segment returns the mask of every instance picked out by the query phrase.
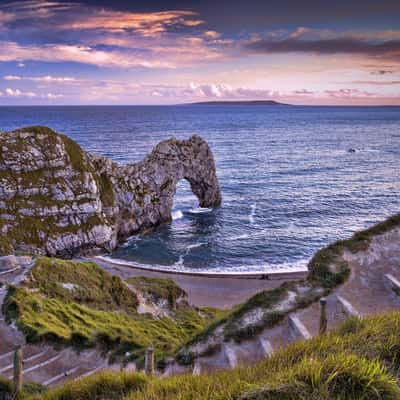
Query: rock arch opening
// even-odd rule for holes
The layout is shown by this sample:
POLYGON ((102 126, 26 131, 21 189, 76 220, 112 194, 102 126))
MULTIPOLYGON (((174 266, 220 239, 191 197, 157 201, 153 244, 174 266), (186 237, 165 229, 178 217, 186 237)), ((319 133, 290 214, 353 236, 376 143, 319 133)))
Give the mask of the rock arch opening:
POLYGON ((184 211, 185 211, 199 207, 199 199, 197 195, 193 191, 190 183, 187 179, 183 178, 177 182, 176 187, 175 194, 173 200, 172 215, 172 219, 178 219, 184 211))

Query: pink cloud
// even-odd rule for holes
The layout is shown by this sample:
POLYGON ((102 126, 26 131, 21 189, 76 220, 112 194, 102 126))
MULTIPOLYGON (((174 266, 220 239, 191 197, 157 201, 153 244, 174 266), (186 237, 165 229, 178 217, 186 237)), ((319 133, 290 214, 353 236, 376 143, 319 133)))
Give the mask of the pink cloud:
POLYGON ((300 90, 296 90, 293 92, 295 95, 308 96, 314 95, 315 93, 316 92, 312 91, 306 89, 302 89, 300 90))
POLYGON ((88 15, 83 19, 77 17, 76 21, 62 24, 57 28, 62 29, 89 30, 103 30, 110 31, 133 30, 137 33, 146 36, 156 36, 166 31, 174 25, 180 25, 190 27, 199 25, 204 22, 199 19, 187 19, 187 17, 193 17, 197 14, 190 11, 175 11, 144 13, 133 13, 119 12, 111 10, 98 9, 94 9, 92 15, 88 15))
POLYGON ((204 36, 208 38, 215 39, 219 38, 222 35, 218 32, 213 30, 208 30, 210 31, 205 31, 203 34, 204 36))
POLYGON ((341 32, 330 30, 313 29, 304 27, 300 27, 291 33, 279 31, 275 32, 270 32, 263 37, 254 37, 241 43, 242 50, 255 54, 264 54, 268 55, 277 54, 301 53, 305 54, 323 56, 329 56, 339 54, 345 54, 350 55, 355 58, 360 57, 371 59, 392 60, 396 62, 400 62, 400 30, 370 31, 372 32, 357 32, 349 31, 341 32))
POLYGON ((16 88, 16 89, 11 88, 7 88, 3 91, 5 92, 0 91, 0 97, 19 98, 27 98, 29 99, 38 98, 50 100, 55 100, 61 98, 65 96, 62 94, 50 93, 52 92, 44 93, 38 93, 31 91, 27 91, 16 88))
MULTIPOLYGON (((127 12, 117 11, 110 8, 94 7, 83 4, 70 2, 47 2, 43 0, 35 0, 31 1, 19 1, 3 5, 0 9, 0 21, 5 23, 15 21, 30 19, 31 30, 34 26, 34 21, 38 20, 48 19, 54 30, 81 30, 122 31, 128 30, 144 36, 156 36, 171 29, 176 26, 191 27, 195 27, 204 23, 195 12, 184 10, 173 10, 169 11, 138 13, 140 12, 127 12)), ((38 29, 44 28, 41 24, 38 29)))
POLYGON ((352 83, 357 84, 369 85, 376 86, 385 86, 400 85, 400 80, 384 81, 378 81, 360 80, 358 81, 352 81, 352 83))
POLYGON ((5 95, 9 97, 25 97, 32 98, 37 96, 37 94, 33 92, 29 91, 24 92, 19 89, 6 88, 5 91, 5 95))
MULTIPOLYGON (((38 0, 31 1, 19 1, 0 6, 0 10, 4 15, 4 23, 19 21, 21 33, 25 28, 29 30, 29 35, 33 38, 36 33, 42 35, 44 31, 65 31, 66 36, 75 31, 79 31, 79 40, 74 39, 71 45, 66 41, 61 44, 51 43, 23 45, 9 40, 0 41, 0 61, 16 61, 22 64, 27 60, 53 62, 71 61, 105 67, 134 68, 175 68, 179 65, 219 59, 223 57, 222 53, 216 49, 216 44, 207 42, 206 39, 216 38, 219 34, 210 30, 205 37, 201 31, 197 36, 192 33, 193 28, 205 23, 195 12, 184 10, 139 13, 116 11, 109 8, 100 8, 77 3, 49 2, 38 0)), ((55 33, 55 37, 61 33, 55 33)))
POLYGON ((148 57, 137 55, 116 50, 104 51, 106 50, 98 50, 89 46, 71 45, 47 45, 41 46, 29 45, 20 45, 14 42, 0 42, 0 61, 23 61, 30 60, 52 62, 60 62, 67 61, 109 67, 130 68, 134 67, 155 68, 171 68, 175 67, 169 62, 155 59, 148 59, 148 57))
POLYGON ((325 90, 324 93, 330 97, 347 99, 350 98, 356 98, 373 97, 377 97, 376 93, 372 93, 367 91, 357 89, 353 89, 345 88, 346 89, 329 90, 325 90))
POLYGON ((79 81, 75 78, 71 77, 57 77, 48 75, 46 76, 30 77, 26 77, 14 75, 7 75, 3 77, 3 79, 9 81, 21 81, 21 80, 37 82, 48 83, 68 83, 68 84, 79 81))
POLYGON ((149 91, 148 92, 158 97, 195 100, 216 99, 232 100, 261 99, 266 99, 280 96, 279 92, 266 89, 255 89, 243 87, 233 87, 227 84, 208 83, 202 84, 192 82, 185 86, 144 86, 139 89, 143 92, 149 91))

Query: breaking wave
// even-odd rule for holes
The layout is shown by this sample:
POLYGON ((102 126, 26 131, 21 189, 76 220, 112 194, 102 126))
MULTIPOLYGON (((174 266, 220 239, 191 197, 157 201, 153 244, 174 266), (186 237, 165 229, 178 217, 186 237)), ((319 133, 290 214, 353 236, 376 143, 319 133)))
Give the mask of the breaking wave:
POLYGON ((308 260, 306 259, 275 264, 264 263, 259 265, 238 265, 229 269, 223 266, 215 266, 198 269, 187 267, 184 263, 184 255, 180 255, 178 261, 170 265, 151 265, 105 256, 96 256, 95 258, 103 261, 122 266, 141 269, 143 270, 156 271, 170 273, 175 273, 205 275, 249 275, 255 274, 257 275, 278 273, 301 272, 308 272, 307 268, 308 260))
POLYGON ((182 211, 178 210, 173 212, 172 213, 172 220, 177 220, 183 218, 183 214, 182 211))

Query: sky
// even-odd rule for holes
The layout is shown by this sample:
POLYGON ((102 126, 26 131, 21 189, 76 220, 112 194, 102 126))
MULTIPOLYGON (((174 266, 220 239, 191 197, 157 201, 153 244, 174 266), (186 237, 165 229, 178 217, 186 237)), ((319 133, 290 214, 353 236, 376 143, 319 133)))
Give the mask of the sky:
POLYGON ((306 105, 400 105, 400 0, 395 0, 257 0, 235 1, 217 0, 177 1, 91 0, 71 1, 44 0, 8 1, 0 0, 0 105, 86 105, 175 104, 203 101, 228 100, 274 100, 286 103, 306 105))

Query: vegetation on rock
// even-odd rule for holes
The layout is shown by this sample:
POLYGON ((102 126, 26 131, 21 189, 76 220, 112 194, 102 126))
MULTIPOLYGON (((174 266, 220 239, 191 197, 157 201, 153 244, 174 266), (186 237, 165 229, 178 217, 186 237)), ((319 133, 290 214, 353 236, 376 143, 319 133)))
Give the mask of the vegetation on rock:
POLYGON ((176 302, 179 298, 183 298, 187 296, 187 293, 178 286, 172 279, 166 278, 144 277, 132 277, 127 279, 128 283, 138 290, 145 293, 156 301, 159 300, 166 300, 171 308, 175 307, 176 302))
POLYGON ((135 313, 138 305, 138 301, 137 297, 118 276, 112 276, 92 262, 77 262, 44 257, 39 257, 36 261, 30 272, 29 280, 27 283, 27 287, 39 289, 40 293, 49 298, 56 299, 65 302, 75 302, 97 310, 112 311, 124 311, 128 314, 135 313))
POLYGON ((189 375, 155 378, 151 378, 135 373, 101 373, 88 378, 68 383, 64 386, 39 395, 25 395, 25 399, 34 400, 78 400, 82 399, 137 400, 174 400, 178 399, 203 400, 329 400, 333 399, 354 400, 400 400, 400 391, 398 382, 400 367, 400 311, 395 311, 366 318, 362 320, 352 318, 346 321, 334 331, 328 334, 293 344, 255 365, 197 376, 189 375))
MULTIPOLYGON (((72 345, 78 348, 96 346, 100 346, 106 351, 111 351, 111 359, 133 360, 142 364, 145 348, 152 345, 156 348, 156 360, 161 363, 165 356, 173 355, 180 346, 210 323, 217 316, 214 310, 202 310, 191 307, 186 303, 180 304, 166 316, 156 318, 148 314, 139 314, 136 310, 138 302, 137 297, 120 278, 110 275, 94 264, 60 260, 40 257, 32 268, 30 278, 23 287, 10 287, 3 306, 4 313, 9 322, 14 320, 25 335, 28 342, 46 341, 58 345, 72 345)), ((158 285, 168 294, 169 282, 158 281, 158 285)), ((174 294, 179 289, 174 287, 174 294)), ((142 289, 146 292, 148 286, 142 289)))

